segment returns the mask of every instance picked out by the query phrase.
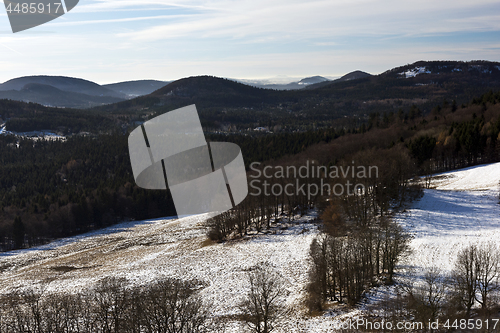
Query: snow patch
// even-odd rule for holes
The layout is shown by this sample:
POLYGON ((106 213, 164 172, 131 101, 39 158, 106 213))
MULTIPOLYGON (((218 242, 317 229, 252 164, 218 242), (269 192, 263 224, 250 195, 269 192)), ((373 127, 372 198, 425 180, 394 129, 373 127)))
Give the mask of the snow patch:
POLYGON ((480 73, 487 74, 491 74, 492 72, 493 71, 489 70, 488 66, 480 65, 471 65, 468 70, 470 71, 475 70, 479 71, 480 73))
POLYGON ((408 70, 404 72, 399 73, 399 75, 402 75, 406 77, 404 78, 410 78, 415 77, 420 74, 429 74, 432 72, 428 70, 427 70, 425 66, 421 67, 416 67, 413 69, 408 70))
POLYGON ((410 209, 404 214, 398 216, 397 219, 415 236, 410 245, 413 252, 405 265, 416 267, 419 271, 423 271, 433 266, 437 267, 445 273, 449 273, 452 269, 458 251, 472 243, 481 243, 491 241, 497 241, 500 237, 500 206, 498 202, 498 195, 500 179, 500 163, 486 165, 474 166, 456 171, 443 173, 435 175, 431 184, 436 189, 428 189, 424 191, 424 196, 410 209))
MULTIPOLYGON (((452 271, 458 252, 470 244, 482 244, 488 242, 497 242, 500 237, 500 206, 498 202, 500 175, 500 163, 476 166, 454 171, 434 175, 431 185, 435 189, 426 189, 422 198, 404 213, 396 215, 396 221, 414 236, 410 244, 411 254, 400 263, 395 281, 403 281, 413 276, 416 284, 422 283, 421 278, 425 271, 433 267, 437 267, 441 274, 448 274, 452 271)), ((382 286, 372 290, 360 306, 360 310, 365 312, 369 310, 378 309, 378 304, 388 297, 393 299, 397 297, 397 289, 392 287, 382 286)))
POLYGON ((13 135, 24 138, 31 139, 34 141, 40 140, 41 139, 54 141, 55 140, 60 140, 65 141, 67 137, 60 135, 59 135, 48 130, 35 131, 27 132, 14 132, 6 130, 6 126, 4 124, 4 126, 0 128, 0 135, 13 135))
POLYGON ((416 237, 411 241, 412 254, 406 264, 411 267, 415 267, 421 272, 431 267, 437 267, 445 273, 450 273, 458 252, 463 248, 473 243, 479 243, 498 240, 500 236, 500 206, 497 199, 498 191, 470 191, 464 192, 429 190, 425 190, 424 196, 417 205, 405 215, 400 216, 399 220, 416 237))
POLYGON ((465 168, 457 171, 438 174, 433 176, 432 186, 439 190, 464 191, 489 190, 496 190, 499 188, 500 176, 500 163, 482 165, 465 168))

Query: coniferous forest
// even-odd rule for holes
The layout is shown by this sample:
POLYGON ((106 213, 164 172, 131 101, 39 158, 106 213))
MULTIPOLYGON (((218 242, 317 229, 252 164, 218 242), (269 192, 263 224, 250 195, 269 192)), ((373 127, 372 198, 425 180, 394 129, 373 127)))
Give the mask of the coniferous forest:
MULTIPOLYGON (((107 226, 125 219, 144 219, 175 215, 175 209, 168 191, 146 191, 135 186, 130 166, 127 143, 128 132, 120 128, 108 127, 107 133, 84 136, 73 135, 65 141, 34 140, 10 135, 0 136, 0 248, 4 250, 37 245, 58 237, 68 236, 107 226)), ((298 132, 257 135, 223 133, 206 135, 209 140, 235 142, 241 147, 247 168, 251 162, 264 162, 268 164, 291 163, 300 163, 307 160, 314 160, 323 165, 336 165, 352 159, 368 164, 375 162, 367 160, 367 156, 394 154, 408 155, 410 159, 407 178, 418 175, 424 176, 430 173, 481 163, 498 161, 500 149, 500 93, 490 92, 459 106, 454 101, 446 101, 436 106, 426 115, 416 106, 398 112, 374 113, 363 124, 339 129, 330 128, 298 132)))

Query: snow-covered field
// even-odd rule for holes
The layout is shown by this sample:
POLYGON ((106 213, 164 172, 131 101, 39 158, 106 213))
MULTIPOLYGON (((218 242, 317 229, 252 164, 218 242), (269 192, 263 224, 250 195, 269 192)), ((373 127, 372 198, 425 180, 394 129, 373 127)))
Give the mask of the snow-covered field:
MULTIPOLYGON (((412 234, 413 238, 410 243, 410 254, 399 264, 399 272, 394 280, 402 282, 408 278, 414 279, 417 285, 421 283, 424 273, 431 268, 437 268, 440 274, 446 276, 452 271, 456 257, 459 251, 470 244, 480 244, 493 241, 497 243, 500 238, 500 206, 499 202, 500 182, 500 163, 485 165, 481 165, 434 175, 431 182, 431 189, 425 189, 423 197, 412 204, 411 208, 396 216, 396 220, 400 223, 412 234)), ((382 286, 371 291, 360 305, 362 311, 369 309, 388 299, 396 296, 396 286, 382 286)))
MULTIPOLYGON (((247 273, 249 268, 261 262, 269 262, 286 280, 289 294, 285 301, 293 310, 295 320, 284 324, 282 332, 302 332, 297 328, 308 326, 313 330, 323 331, 323 321, 307 323, 302 319, 305 308, 302 303, 305 293, 309 268, 307 258, 311 241, 319 233, 313 221, 317 214, 312 210, 308 215, 291 222, 286 230, 281 227, 274 228, 273 233, 249 236, 243 240, 216 244, 208 242, 203 224, 206 215, 191 216, 180 219, 164 219, 136 222, 127 222, 99 231, 60 240, 36 248, 0 254, 0 294, 11 290, 50 281, 46 292, 76 292, 92 286, 100 279, 107 276, 124 277, 134 284, 144 284, 163 276, 177 277, 185 279, 197 279, 207 284, 202 293, 203 297, 213 304, 213 314, 228 316, 240 313, 237 306, 247 290, 247 273)), ((227 331, 240 332, 238 322, 231 322, 227 331)))
MULTIPOLYGON (((310 243, 319 232, 313 220, 317 214, 313 211, 307 215, 291 222, 286 230, 279 227, 273 229, 274 233, 248 236, 243 240, 214 244, 208 242, 203 224, 206 215, 191 216, 180 219, 163 219, 135 222, 127 222, 102 230, 75 237, 59 240, 47 245, 31 249, 0 254, 0 294, 18 287, 32 286, 44 281, 49 283, 48 291, 77 292, 93 285, 98 280, 107 276, 125 277, 133 284, 147 283, 161 276, 170 276, 204 281, 208 286, 202 290, 203 297, 214 304, 213 315, 238 315, 237 305, 247 290, 247 269, 261 262, 270 262, 288 283, 289 294, 285 301, 293 309, 292 318, 282 325, 277 332, 332 332, 344 319, 359 316, 365 307, 349 310, 345 308, 322 316, 306 317, 303 303, 309 268, 308 257, 310 243)), ((500 163, 436 175, 432 184, 436 188, 427 190, 421 200, 414 203, 412 208, 396 217, 414 236, 411 245, 413 252, 402 265, 415 267, 421 270, 435 265, 445 272, 450 270, 458 250, 471 243, 500 239, 500 206, 498 202, 498 184, 500 180, 500 163)), ((367 303, 374 302, 389 290, 381 288, 371 293, 367 303)), ((238 332, 242 330, 237 321, 230 322, 227 332, 238 332)))
POLYGON ((411 246, 413 252, 408 259, 408 264, 415 267, 425 269, 435 266, 445 273, 449 273, 453 266, 456 256, 460 249, 472 243, 479 243, 500 240, 500 206, 499 201, 500 163, 470 167, 457 171, 440 174, 435 176, 431 184, 434 189, 425 190, 424 196, 405 213, 398 216, 398 220, 405 225, 414 236, 411 246))

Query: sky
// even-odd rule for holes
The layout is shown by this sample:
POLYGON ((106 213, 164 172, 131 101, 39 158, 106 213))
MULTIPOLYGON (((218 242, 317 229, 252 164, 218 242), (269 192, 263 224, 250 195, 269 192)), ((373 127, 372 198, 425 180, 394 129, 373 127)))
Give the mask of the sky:
POLYGON ((140 79, 173 80, 189 76, 204 75, 245 79, 274 78, 278 79, 301 78, 316 75, 337 77, 355 70, 362 70, 374 74, 421 60, 481 60, 500 61, 500 2, 496 0, 418 0, 319 0, 138 0, 81 0, 71 12, 45 24, 13 35, 4 6, 0 7, 0 82, 26 75, 61 75, 88 79, 101 84, 140 79))

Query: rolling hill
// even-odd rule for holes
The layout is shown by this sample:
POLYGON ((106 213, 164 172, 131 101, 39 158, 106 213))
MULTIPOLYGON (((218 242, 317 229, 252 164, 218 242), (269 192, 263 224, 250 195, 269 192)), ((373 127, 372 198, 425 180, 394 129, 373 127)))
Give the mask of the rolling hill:
POLYGON ((336 83, 354 80, 372 76, 371 74, 358 70, 351 72, 337 79, 331 81, 329 80, 315 81, 317 82, 311 81, 310 84, 305 88, 309 89, 313 89, 328 85, 332 83, 336 83))
POLYGON ((0 85, 0 98, 41 104, 47 106, 74 108, 85 108, 118 102, 126 99, 127 95, 106 88, 96 83, 83 79, 59 76, 29 76, 12 79, 0 85))
POLYGON ((106 88, 114 91, 121 94, 124 94, 131 98, 149 94, 163 87, 172 81, 145 80, 137 80, 135 81, 128 81, 102 85, 102 86, 106 88))
POLYGON ((100 111, 109 112, 135 113, 144 110, 159 114, 185 105, 196 104, 201 118, 211 124, 218 123, 242 127, 287 125, 294 128, 303 129, 314 123, 316 127, 331 126, 332 120, 351 116, 365 122, 370 113, 397 113, 400 109, 407 113, 413 104, 425 114, 429 113, 437 104, 442 104, 445 99, 450 104, 454 99, 458 104, 467 103, 473 98, 492 90, 500 90, 500 63, 481 61, 468 62, 434 61, 432 62, 420 62, 392 69, 379 75, 372 75, 358 71, 350 73, 339 80, 310 85, 307 89, 278 91, 253 87, 226 79, 208 76, 190 77, 175 81, 149 95, 111 105, 101 107, 100 111))
POLYGON ((8 99, 26 102, 32 102, 48 106, 72 108, 87 108, 107 104, 115 103, 124 100, 121 98, 110 96, 103 96, 89 95, 81 93, 69 91, 64 91, 53 86, 44 84, 34 83, 28 83, 19 90, 12 90, 0 91, 0 99, 8 99))
MULTIPOLYGON (((352 122, 367 122, 369 114, 378 113, 382 116, 402 112, 407 113, 414 105, 423 114, 427 114, 438 105, 455 102, 458 106, 492 90, 500 90, 500 63, 483 61, 462 62, 452 61, 418 62, 395 68, 378 75, 372 75, 358 70, 336 80, 307 85, 307 89, 293 90, 274 90, 254 87, 227 79, 210 76, 189 77, 172 82, 147 95, 120 101, 112 97, 100 96, 64 95, 61 91, 39 86, 29 86, 25 90, 4 92, 2 97, 61 107, 86 108, 96 105, 95 112, 140 119, 147 114, 151 116, 196 103, 203 126, 216 130, 231 127, 238 130, 264 126, 270 128, 278 127, 302 131, 320 127, 345 126, 348 118, 352 122)), ((110 85, 125 92, 153 89, 158 82, 139 81, 110 85)), ((10 81, 2 85, 2 89, 19 87, 24 81, 19 79, 10 81)), ((86 82, 90 90, 110 89, 86 82)), ((59 80, 49 77, 53 85, 59 80)))
MULTIPOLYGON (((268 113, 284 124, 294 116, 282 100, 310 107, 311 113, 303 112, 307 124, 313 123, 318 101, 324 99, 354 100, 357 95, 371 96, 387 113, 395 105, 403 108, 411 96, 421 108, 437 101, 443 108, 424 117, 395 113, 385 120, 382 114, 361 123, 354 123, 336 137, 312 145, 311 132, 292 135, 308 134, 297 144, 303 153, 286 157, 289 166, 300 161, 317 161, 322 165, 356 161, 390 171, 385 179, 399 179, 396 169, 417 167, 415 143, 421 138, 435 139, 429 150, 436 167, 455 168, 463 163, 470 168, 437 175, 419 201, 394 212, 394 217, 414 236, 409 244, 414 254, 400 262, 395 280, 397 284, 412 277, 406 267, 412 267, 419 277, 435 265, 448 274, 459 250, 472 243, 479 244, 498 238, 498 200, 499 164, 469 167, 474 163, 499 160, 500 93, 477 96, 464 107, 444 106, 442 96, 491 89, 497 84, 498 73, 494 63, 452 65, 423 63, 405 66, 380 75, 333 83, 313 90, 290 93, 254 88, 220 78, 198 77, 179 80, 145 97, 84 111, 48 108, 33 104, 0 102, 2 112, 15 106, 28 108, 30 119, 57 112, 59 117, 81 113, 81 117, 90 122, 88 115, 104 115, 114 120, 127 121, 154 116, 152 110, 160 111, 178 104, 202 101, 201 118, 216 115, 219 120, 251 121, 268 113), (416 97, 427 92, 428 101, 420 103, 416 97), (211 115, 214 105, 226 105, 211 115), (395 100, 382 100, 392 91, 395 100)), ((227 319, 227 332, 237 332, 239 311, 237 305, 249 287, 243 283, 247 271, 260 262, 269 262, 289 283, 289 294, 281 300, 294 310, 277 332, 324 332, 349 319, 372 315, 370 308, 383 309, 388 300, 398 297, 397 285, 377 286, 352 308, 338 304, 329 311, 307 317, 304 306, 311 264, 309 246, 319 231, 313 210, 306 215, 266 230, 250 231, 242 241, 234 239, 220 244, 208 241, 203 223, 206 216, 126 222, 79 236, 60 239, 50 244, 0 255, 0 295, 47 282, 47 293, 83 293, 103 279, 110 276, 126 278, 128 285, 137 286, 156 280, 166 275, 203 281, 200 293, 204 299, 213 303, 212 315, 227 319)), ((144 196, 132 187, 126 141, 128 126, 123 132, 87 138, 73 138, 65 143, 33 143, 25 139, 16 149, 14 137, 4 137, 1 147, 5 176, 3 198, 12 198, 2 209, 4 220, 4 235, 10 235, 11 218, 19 211, 29 232, 36 234, 51 227, 67 226, 69 235, 82 231, 82 216, 94 217, 101 211, 106 218, 106 226, 119 220, 114 214, 144 210, 156 214, 159 207, 152 204, 154 196, 144 196), (86 191, 84 186, 95 188, 97 179, 105 181, 99 191, 86 191), (130 209, 136 203, 144 203, 143 208, 130 209), (50 154, 51 145, 55 152, 65 153, 50 154), (52 183, 51 193, 46 187, 52 183), (63 144, 69 149, 59 149, 63 144)), ((279 143, 277 135, 264 136, 274 141, 261 142, 250 135, 234 135, 239 139, 251 141, 253 149, 270 152, 270 163, 280 163, 276 153, 296 144, 291 140, 279 143)), ((241 146, 246 159, 252 156, 247 144, 241 146)), ((94 118, 95 122, 102 123, 102 119, 94 118)))
POLYGON ((63 91, 74 92, 94 96, 107 96, 124 99, 126 96, 113 90, 104 87, 94 82, 82 79, 69 77, 57 76, 26 76, 28 77, 23 77, 12 79, 0 85, 0 91, 4 91, 15 90, 20 91, 26 84, 39 84, 48 85, 63 91))

